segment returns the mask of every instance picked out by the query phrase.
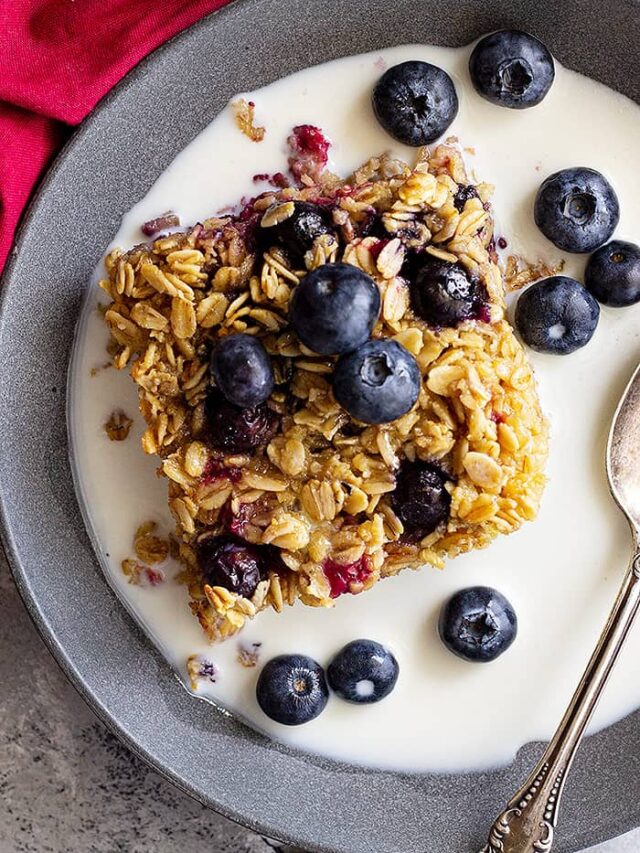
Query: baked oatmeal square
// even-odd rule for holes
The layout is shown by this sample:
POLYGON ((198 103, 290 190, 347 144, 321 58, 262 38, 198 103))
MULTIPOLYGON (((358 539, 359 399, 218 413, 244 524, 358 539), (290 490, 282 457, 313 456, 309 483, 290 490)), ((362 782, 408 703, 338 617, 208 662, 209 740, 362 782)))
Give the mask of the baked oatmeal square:
POLYGON ((142 449, 159 457, 177 533, 176 551, 183 564, 193 611, 211 640, 226 639, 267 606, 279 611, 298 600, 310 606, 332 606, 341 594, 362 592, 405 568, 443 567, 447 558, 488 545, 499 533, 509 534, 536 516, 544 486, 548 437, 531 368, 505 316, 504 285, 493 243, 490 186, 470 184, 459 148, 454 142, 420 150, 414 167, 385 155, 372 158, 345 181, 324 169, 300 176, 299 185, 261 194, 235 215, 218 216, 126 251, 114 250, 106 260, 108 277, 100 284, 112 300, 105 312, 117 368, 130 368, 147 426, 142 449), (419 369, 421 379, 416 404, 391 422, 366 423, 352 417, 338 401, 334 389, 335 355, 320 355, 301 343, 290 321, 290 301, 308 274, 339 262, 353 266, 375 282, 381 307, 370 339, 396 342, 419 369), (221 340, 240 333, 260 340, 273 367, 274 389, 265 403, 242 409, 227 400, 211 376, 211 355, 221 340), (427 320, 418 280, 430 287, 437 277, 455 276, 453 295, 466 307, 462 314, 427 320))

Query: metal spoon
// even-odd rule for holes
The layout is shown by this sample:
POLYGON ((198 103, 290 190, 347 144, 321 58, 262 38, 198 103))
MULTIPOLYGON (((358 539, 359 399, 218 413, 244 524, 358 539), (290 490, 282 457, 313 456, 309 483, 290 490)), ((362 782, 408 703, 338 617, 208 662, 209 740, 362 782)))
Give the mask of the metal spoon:
POLYGON ((522 788, 514 796, 492 826, 487 843, 480 853, 548 853, 552 848, 563 788, 578 747, 637 613, 640 603, 640 368, 638 366, 618 405, 609 434, 606 455, 606 466, 609 486, 614 499, 628 520, 632 531, 634 549, 630 564, 604 630, 556 733, 522 788))

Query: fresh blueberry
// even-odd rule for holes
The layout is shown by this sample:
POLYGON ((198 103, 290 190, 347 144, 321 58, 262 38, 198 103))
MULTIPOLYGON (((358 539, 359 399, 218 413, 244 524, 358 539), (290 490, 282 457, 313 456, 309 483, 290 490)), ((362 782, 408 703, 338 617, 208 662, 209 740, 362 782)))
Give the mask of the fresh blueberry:
POLYGON ((541 102, 553 84, 555 73, 553 57, 545 45, 535 37, 525 32, 514 30, 503 30, 487 35, 478 42, 471 55, 469 63, 470 76, 476 90, 482 97, 495 104, 513 109, 522 109, 534 106, 541 102))
POLYGON ((373 108, 378 121, 391 136, 402 143, 416 147, 430 144, 444 134, 456 117, 458 110, 458 100, 454 84, 448 74, 440 68, 422 61, 408 61, 392 67, 386 71, 375 86, 373 94, 373 108))
POLYGON ((297 201, 277 202, 275 206, 282 215, 289 213, 284 218, 274 217, 272 209, 268 209, 261 223, 261 239, 272 245, 281 245, 294 263, 302 263, 305 254, 312 246, 314 241, 318 236, 335 233, 332 224, 331 211, 325 207, 309 202, 297 201))
POLYGON ((565 276, 554 276, 537 282, 527 289, 519 298, 515 314, 515 325, 526 344, 533 349, 541 352, 562 355, 569 354, 586 345, 594 334, 598 322, 600 311, 598 303, 585 287, 575 280, 565 276))
POLYGON ((431 533, 450 516, 451 497, 446 485, 448 479, 441 469, 434 465, 426 462, 404 462, 397 476, 395 489, 391 496, 391 502, 395 513, 402 523, 406 532, 421 538, 431 533))
POLYGON ((494 660, 510 647, 517 635, 517 617, 511 604, 501 593, 489 587, 478 586, 460 590, 445 604, 441 612, 439 622, 439 631, 441 639, 448 649, 458 656, 472 662, 489 662, 494 660))
POLYGON ((211 361, 211 371, 218 387, 228 401, 241 408, 251 408, 265 402, 273 391, 274 377, 271 361, 262 343, 254 336, 243 334, 236 334, 221 339, 212 352, 211 361))
POLYGON ((381 302, 379 289, 374 281, 359 268, 345 263, 323 264, 306 275, 294 290, 289 310, 289 319, 294 330, 304 345, 316 353, 327 355, 342 354, 355 349, 368 339, 379 315, 381 302))
POLYGON ((421 374, 416 360, 402 345, 390 339, 368 341, 356 350, 341 357, 336 364, 333 380, 333 388, 336 399, 353 418, 364 423, 373 424, 387 423, 399 418, 411 409, 417 400, 421 385, 421 374))
POLYGON ((478 317, 487 302, 487 295, 483 286, 470 278, 464 267, 457 263, 450 263, 433 257, 423 264, 411 286, 411 296, 415 313, 432 326, 441 327, 453 327, 466 320, 478 317))
POLYGON ((206 583, 212 586, 219 586, 250 599, 260 582, 266 575, 266 555, 261 547, 231 535, 220 535, 201 540, 197 546, 198 562, 206 583))
POLYGON ((598 249, 589 259, 585 274, 585 285, 592 295, 602 304, 614 307, 624 307, 640 302, 640 246, 626 241, 614 240, 598 249))
POLYGON ((267 662, 259 676, 256 689, 257 701, 264 713, 273 720, 284 725, 294 726, 308 722, 318 716, 324 709, 327 703, 329 694, 324 672, 321 666, 310 657, 295 654, 278 656, 267 662))
POLYGON ((563 170, 550 175, 539 188, 534 205, 535 222, 544 235, 561 250, 577 253, 592 252, 611 237, 619 221, 619 202, 614 189, 602 174, 590 168, 576 167, 563 170))
POLYGON ((217 388, 212 388, 205 401, 205 412, 207 417, 209 440, 213 446, 234 453, 247 452, 266 445, 276 433, 280 424, 279 416, 265 404, 249 408, 240 408, 227 401, 217 388))
POLYGON ((393 654, 379 643, 363 638, 349 643, 334 657, 327 670, 327 677, 330 687, 344 700, 359 704, 368 704, 378 702, 387 696, 394 689, 399 673, 399 666, 393 654))

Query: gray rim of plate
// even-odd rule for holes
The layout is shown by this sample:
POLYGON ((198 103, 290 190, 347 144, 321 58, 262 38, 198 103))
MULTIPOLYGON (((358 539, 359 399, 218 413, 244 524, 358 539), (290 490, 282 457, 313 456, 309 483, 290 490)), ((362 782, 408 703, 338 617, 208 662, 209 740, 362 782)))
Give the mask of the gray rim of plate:
MULTIPOLYGON (((89 275, 118 226, 122 214, 141 198, 173 157, 217 114, 234 93, 256 88, 303 67, 341 56, 404 43, 466 44, 485 32, 505 27, 528 29, 547 42, 559 60, 640 101, 640 72, 629 64, 640 41, 640 13, 636 1, 610 2, 605 16, 596 0, 486 2, 413 0, 332 0, 304 5, 298 0, 238 0, 165 44, 136 68, 97 107, 57 158, 27 212, 4 276, 0 322, 0 493, 4 543, 20 592, 47 645, 67 675, 98 715, 130 748, 170 780, 203 803, 257 831, 310 850, 345 853, 416 853, 423 850, 477 852, 498 807, 514 792, 539 753, 540 745, 526 745, 510 768, 465 775, 403 775, 357 768, 298 753, 273 743, 208 705, 189 696, 116 598, 98 568, 77 505, 69 466, 65 420, 66 373, 76 319, 89 275)), ((585 742, 568 785, 556 850, 571 853, 639 825, 640 804, 634 794, 640 769, 640 711, 585 742)), ((533 686, 532 701, 545 702, 544 686, 533 686)))

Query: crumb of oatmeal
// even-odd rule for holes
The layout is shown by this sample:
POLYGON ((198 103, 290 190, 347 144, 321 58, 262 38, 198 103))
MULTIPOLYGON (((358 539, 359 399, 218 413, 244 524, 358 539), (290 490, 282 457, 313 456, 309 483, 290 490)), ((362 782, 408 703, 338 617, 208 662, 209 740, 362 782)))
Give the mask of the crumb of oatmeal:
POLYGON ((239 646, 237 658, 238 662, 245 668, 254 668, 257 664, 259 659, 262 643, 253 643, 250 645, 240 644, 239 646))
POLYGON ((565 264, 564 260, 559 260, 547 263, 539 259, 534 262, 530 261, 518 254, 511 254, 507 257, 506 264, 502 263, 506 292, 514 292, 535 281, 560 273, 563 269, 565 264))
POLYGON ((200 681, 205 680, 216 683, 218 674, 218 670, 214 663, 199 655, 191 655, 187 661, 187 669, 192 690, 197 691, 200 681))
POLYGON ((164 582, 165 578, 164 572, 160 570, 143 564, 131 558, 128 558, 122 561, 121 568, 127 579, 130 584, 138 586, 146 586, 155 587, 164 582))
POLYGON ((155 521, 147 521, 139 526, 135 533, 133 543, 135 552, 138 559, 145 563, 155 564, 163 562, 167 558, 170 548, 168 541, 154 534, 157 527, 155 521))
POLYGON ((472 156, 476 156, 476 151, 475 147, 469 146, 464 148, 464 151, 468 154, 472 156))
POLYGON ((239 99, 232 104, 236 124, 240 131, 250 139, 255 142, 259 142, 263 140, 266 133, 266 128, 255 125, 255 104, 244 99, 239 99))
POLYGON ((128 436, 133 420, 127 416, 125 412, 121 410, 114 410, 107 421, 104 425, 104 429, 111 441, 124 441, 128 436))
POLYGON ((103 364, 95 366, 90 369, 90 375, 93 379, 101 372, 113 366, 112 362, 104 362, 103 364))
POLYGON ((168 211, 160 216, 145 222, 141 225, 141 230, 144 235, 150 237, 160 232, 169 228, 174 228, 180 226, 180 219, 174 212, 168 211))

